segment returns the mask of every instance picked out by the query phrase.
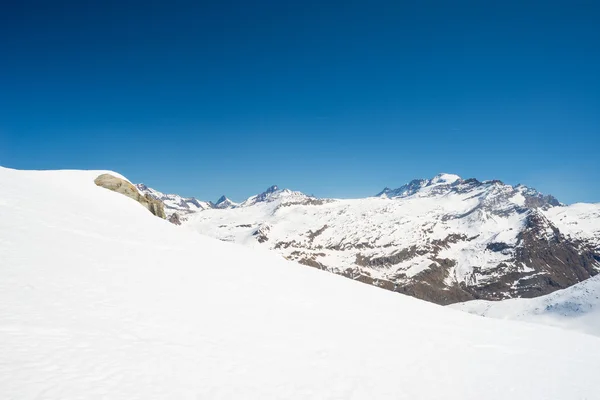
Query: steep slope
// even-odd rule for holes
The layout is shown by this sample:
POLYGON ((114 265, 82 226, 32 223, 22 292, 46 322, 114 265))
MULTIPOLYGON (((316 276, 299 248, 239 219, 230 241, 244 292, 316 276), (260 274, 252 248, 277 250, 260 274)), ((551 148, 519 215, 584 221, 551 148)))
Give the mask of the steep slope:
POLYGON ((271 188, 262 194, 252 197, 236 209, 225 212, 210 210, 192 216, 187 225, 201 233, 224 240, 253 245, 257 244, 280 253, 288 259, 388 289, 438 303, 445 304, 479 298, 494 300, 516 297, 533 297, 571 286, 596 274, 600 269, 600 249, 593 243, 593 226, 600 226, 598 214, 576 234, 556 228, 570 222, 562 216, 564 212, 576 222, 581 215, 570 212, 552 196, 545 196, 523 185, 511 186, 498 181, 464 180, 455 175, 441 174, 429 180, 415 180, 397 189, 387 188, 374 198, 350 200, 331 200, 310 198, 301 193, 271 188))
POLYGON ((565 328, 600 336, 600 276, 596 276, 566 289, 557 291, 547 295, 532 299, 510 299, 496 302, 479 300, 454 304, 449 306, 473 314, 494 318, 520 320, 565 328))
POLYGON ((93 181, 102 171, 17 171, 0 168, 0 355, 0 398, 7 399, 254 399, 371 399, 592 399, 597 397, 596 373, 600 368, 600 339, 547 327, 477 317, 378 289, 282 260, 278 255, 207 238, 152 216, 132 199, 96 186, 93 181))

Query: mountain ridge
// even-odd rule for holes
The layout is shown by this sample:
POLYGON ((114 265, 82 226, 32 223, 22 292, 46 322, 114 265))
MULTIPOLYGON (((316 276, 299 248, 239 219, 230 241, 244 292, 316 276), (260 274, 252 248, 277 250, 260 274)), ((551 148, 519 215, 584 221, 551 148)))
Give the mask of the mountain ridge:
POLYGON ((442 173, 430 179, 416 179, 396 189, 383 190, 377 196, 360 199, 322 199, 274 186, 245 200, 233 208, 218 211, 214 207, 187 214, 185 226, 221 240, 261 246, 277 252, 286 258, 309 266, 330 271, 353 279, 441 304, 477 299, 499 300, 516 297, 536 297, 570 286, 597 274, 600 270, 600 228, 594 231, 594 223, 583 224, 588 218, 600 222, 600 214, 595 207, 566 206, 553 197, 521 184, 512 186, 497 180, 462 179, 458 175, 442 173))

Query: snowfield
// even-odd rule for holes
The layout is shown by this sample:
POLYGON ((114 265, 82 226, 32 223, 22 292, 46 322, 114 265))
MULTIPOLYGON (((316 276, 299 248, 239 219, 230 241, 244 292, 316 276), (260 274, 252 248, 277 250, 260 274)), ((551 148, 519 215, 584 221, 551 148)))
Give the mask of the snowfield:
POLYGON ((571 237, 578 240, 586 240, 600 249, 600 203, 591 204, 585 203, 577 203, 567 207, 549 209, 547 214, 559 229, 571 237))
POLYGON ((600 274, 566 289, 557 291, 547 295, 531 299, 511 299, 500 301, 490 301, 478 300, 455 304, 448 306, 477 315, 495 318, 520 320, 565 328, 600 336, 600 274))
POLYGON ((284 260, 276 253, 219 241, 179 227, 151 215, 144 207, 123 195, 95 186, 94 179, 105 171, 19 171, 0 168, 0 399, 374 399, 600 399, 596 381, 600 365, 600 338, 534 324, 483 318, 428 303, 284 260))

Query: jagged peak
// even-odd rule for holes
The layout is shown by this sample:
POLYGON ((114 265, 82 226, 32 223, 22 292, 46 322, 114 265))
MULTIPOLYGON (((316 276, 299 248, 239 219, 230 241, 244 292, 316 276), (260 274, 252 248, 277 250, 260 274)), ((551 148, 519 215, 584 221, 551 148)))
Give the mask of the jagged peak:
POLYGON ((273 185, 266 189, 264 193, 273 193, 280 190, 278 186, 277 185, 273 185))
POLYGON ((217 201, 217 202, 213 204, 213 207, 219 209, 223 209, 236 208, 239 204, 235 203, 228 198, 224 195, 222 195, 217 201))
POLYGON ((230 201, 225 195, 222 195, 217 201, 215 204, 218 205, 225 202, 230 201))
POLYGON ((442 195, 450 193, 465 193, 480 187, 483 185, 488 188, 486 191, 486 196, 508 195, 510 196, 519 193, 525 198, 523 205, 529 208, 539 208, 546 209, 551 207, 564 205, 551 195, 545 195, 530 187, 520 184, 513 186, 506 184, 500 180, 490 180, 480 181, 474 178, 464 179, 457 175, 446 173, 441 173, 430 179, 415 179, 400 187, 395 189, 385 188, 375 196, 386 198, 402 198, 415 195, 426 196, 442 195))
POLYGON ((242 203, 240 205, 241 207, 248 206, 258 203, 265 202, 269 202, 274 200, 279 199, 297 196, 302 197, 313 197, 300 192, 284 188, 284 189, 279 188, 276 184, 267 188, 264 192, 250 197, 242 203))
POLYGON ((452 185, 462 181, 462 178, 458 175, 446 173, 440 173, 430 179, 414 179, 398 188, 394 189, 390 189, 389 187, 384 188, 381 192, 376 195, 378 197, 405 197, 413 195, 425 187, 448 185, 452 185))

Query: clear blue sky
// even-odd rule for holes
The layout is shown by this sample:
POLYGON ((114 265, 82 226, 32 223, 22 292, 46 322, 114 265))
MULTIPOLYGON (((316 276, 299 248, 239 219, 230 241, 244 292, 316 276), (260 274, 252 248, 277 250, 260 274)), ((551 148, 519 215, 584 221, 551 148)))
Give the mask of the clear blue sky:
POLYGON ((163 191, 215 200, 223 193, 238 201, 273 184, 328 197, 356 197, 374 194, 385 186, 396 187, 415 177, 431 177, 441 171, 482 179, 500 179, 512 184, 523 183, 556 195, 562 202, 600 201, 600 1, 310 1, 85 1, 57 2, 14 1, 3 5, 0 14, 0 165, 23 169, 111 169, 163 191))

